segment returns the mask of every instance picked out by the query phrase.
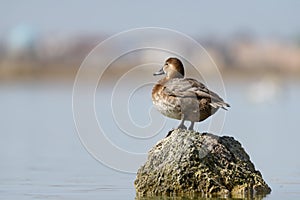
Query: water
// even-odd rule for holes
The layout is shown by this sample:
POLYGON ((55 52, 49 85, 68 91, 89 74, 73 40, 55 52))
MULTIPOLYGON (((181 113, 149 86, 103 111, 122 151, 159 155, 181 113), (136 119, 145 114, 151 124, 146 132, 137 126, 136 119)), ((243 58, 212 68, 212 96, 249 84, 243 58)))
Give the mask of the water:
MULTIPOLYGON (((135 174, 116 171, 98 162, 87 152, 81 143, 75 129, 72 111, 72 83, 33 82, 8 84, 3 82, 0 87, 0 119, 1 123, 0 134, 0 199, 135 199, 135 192, 133 183, 135 178, 135 174)), ((231 135, 241 142, 243 146, 249 154, 257 169, 261 171, 265 180, 273 190, 265 199, 300 199, 300 163, 299 154, 300 146, 298 142, 300 138, 298 125, 300 108, 299 103, 300 95, 299 91, 300 85, 299 81, 283 81, 277 91, 271 95, 272 99, 267 97, 262 99, 251 99, 253 82, 247 82, 225 81, 228 102, 232 105, 231 109, 227 112, 224 127, 219 135, 231 135)), ((124 148, 134 152, 144 153, 160 139, 164 137, 166 132, 179 122, 168 119, 162 132, 149 139, 142 140, 142 144, 133 145, 130 139, 119 141, 118 135, 110 136, 112 141, 124 148)), ((149 87, 147 86, 132 97, 138 102, 134 104, 129 102, 129 107, 134 110, 137 106, 140 112, 132 112, 132 118, 143 125, 143 120, 149 121, 149 115, 145 115, 151 104, 150 99, 141 104, 142 97, 149 98, 149 87)), ((204 131, 208 128, 207 122, 197 126, 197 130, 204 131)), ((107 129, 111 128, 113 133, 117 130, 114 124, 108 124, 107 129)), ((222 116, 222 110, 216 114, 222 116)))

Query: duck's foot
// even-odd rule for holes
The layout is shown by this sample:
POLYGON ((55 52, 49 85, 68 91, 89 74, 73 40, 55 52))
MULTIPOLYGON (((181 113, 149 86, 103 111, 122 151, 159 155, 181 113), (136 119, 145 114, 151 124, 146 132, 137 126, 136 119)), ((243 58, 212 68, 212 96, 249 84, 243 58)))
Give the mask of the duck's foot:
POLYGON ((187 127, 185 125, 181 124, 176 128, 179 129, 185 129, 186 131, 187 127))
POLYGON ((172 131, 171 129, 165 137, 166 138, 170 136, 174 130, 173 128, 172 131))
POLYGON ((179 129, 185 129, 186 131, 187 127, 184 125, 185 119, 183 114, 182 117, 182 118, 180 123, 178 127, 176 128, 179 129))

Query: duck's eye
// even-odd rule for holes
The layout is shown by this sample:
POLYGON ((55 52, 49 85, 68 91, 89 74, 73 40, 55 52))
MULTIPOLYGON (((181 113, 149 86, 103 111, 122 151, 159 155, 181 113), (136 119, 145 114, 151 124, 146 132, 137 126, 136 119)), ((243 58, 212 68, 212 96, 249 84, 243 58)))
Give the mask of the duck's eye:
POLYGON ((165 63, 165 65, 168 65, 168 63, 165 63))

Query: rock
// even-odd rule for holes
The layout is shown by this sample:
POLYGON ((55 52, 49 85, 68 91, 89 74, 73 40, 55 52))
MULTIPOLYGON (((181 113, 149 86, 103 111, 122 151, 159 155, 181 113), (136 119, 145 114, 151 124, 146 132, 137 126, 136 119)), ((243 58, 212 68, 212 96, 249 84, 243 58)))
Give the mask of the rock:
POLYGON ((212 195, 224 196, 241 197, 257 195, 265 195, 271 192, 270 188, 264 181, 260 172, 256 170, 248 155, 242 147, 241 144, 232 137, 224 136, 220 137, 212 134, 206 133, 202 134, 194 131, 176 129, 167 137, 158 142, 149 152, 147 162, 137 171, 137 177, 134 183, 136 188, 137 196, 177 195, 193 195, 198 194, 203 196, 212 195))

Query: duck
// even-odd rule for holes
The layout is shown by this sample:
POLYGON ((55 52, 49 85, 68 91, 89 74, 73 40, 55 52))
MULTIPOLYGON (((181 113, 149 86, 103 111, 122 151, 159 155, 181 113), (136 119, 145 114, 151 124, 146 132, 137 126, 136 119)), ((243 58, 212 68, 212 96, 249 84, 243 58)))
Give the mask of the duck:
POLYGON ((194 130, 194 126, 195 122, 200 122, 215 114, 219 108, 226 110, 230 105, 223 100, 219 95, 209 89, 202 83, 192 78, 185 78, 185 72, 183 64, 177 57, 170 57, 165 62, 164 66, 158 71, 153 74, 154 76, 163 75, 165 76, 155 84, 152 90, 152 101, 155 108, 166 117, 181 120, 177 128, 178 129, 188 129, 185 125, 185 121, 191 121, 188 130, 194 130))

